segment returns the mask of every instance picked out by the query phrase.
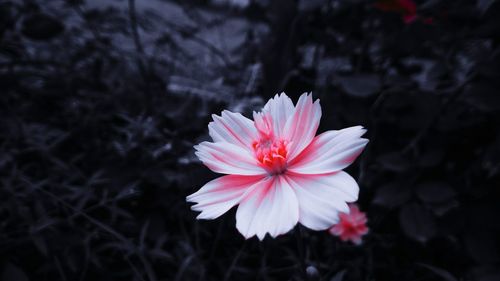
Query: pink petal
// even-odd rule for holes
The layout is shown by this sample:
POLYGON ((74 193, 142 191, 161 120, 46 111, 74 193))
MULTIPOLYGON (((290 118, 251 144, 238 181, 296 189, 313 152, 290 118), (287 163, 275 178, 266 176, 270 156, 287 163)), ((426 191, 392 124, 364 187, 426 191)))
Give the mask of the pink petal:
POLYGON ((329 232, 333 235, 339 236, 342 241, 346 241, 349 240, 358 245, 362 243, 362 236, 368 233, 370 231, 366 225, 366 221, 367 222, 365 213, 360 211, 356 204, 349 204, 350 213, 342 213, 339 215, 340 221, 329 229, 329 232))
POLYGON ((356 245, 361 245, 362 243, 361 235, 354 235, 350 238, 352 242, 356 245))
POLYGON ((358 234, 363 235, 367 234, 369 231, 368 227, 364 224, 367 222, 364 222, 364 223, 358 226, 356 230, 358 234))
POLYGON ((256 184, 247 191, 244 198, 240 203, 236 215, 237 222, 236 226, 240 233, 247 239, 255 235, 262 241, 268 232, 272 237, 288 232, 297 224, 299 215, 299 210, 297 198, 294 192, 281 175, 274 177, 269 177, 256 184))
POLYGON ((339 236, 342 234, 343 230, 343 229, 340 224, 337 224, 335 225, 329 229, 329 232, 334 235, 339 236))
POLYGON ((239 113, 234 113, 226 110, 222 112, 221 116, 211 115, 214 121, 209 123, 209 133, 214 142, 228 142, 237 145, 246 149, 250 149, 252 143, 258 136, 258 134, 253 121, 245 117, 239 113))
POLYGON ((196 217, 199 219, 214 219, 225 213, 235 205, 238 204, 242 196, 249 187, 263 179, 263 176, 250 176, 228 175, 212 180, 206 184, 196 192, 187 197, 187 201, 197 203, 190 208, 193 210, 202 212, 196 217))
POLYGON ((398 0, 399 4, 403 10, 407 13, 411 14, 415 14, 417 11, 417 6, 414 1, 410 0, 398 0))
POLYGON ((342 170, 351 164, 360 154, 368 142, 368 140, 360 137, 367 131, 360 126, 356 126, 336 131, 328 131, 317 136, 305 150, 295 159, 289 165, 288 170, 296 173, 305 174, 316 174, 329 173, 342 170))
POLYGON ((407 14, 409 15, 404 15, 403 18, 404 23, 408 24, 411 23, 417 19, 417 15, 415 14, 407 14))
POLYGON ((267 112, 255 112, 254 110, 253 115, 254 123, 255 127, 259 133, 261 139, 263 137, 265 138, 274 137, 275 135, 273 123, 273 117, 267 112))
POLYGON ((297 195, 299 206, 299 222, 310 229, 317 230, 323 230, 327 229, 339 221, 339 213, 349 212, 349 208, 346 202, 352 202, 358 199, 359 188, 354 179, 345 172, 319 175, 286 175, 288 181, 297 195))
POLYGON ((318 128, 321 116, 321 108, 318 99, 313 104, 312 95, 308 95, 304 92, 299 99, 296 106, 295 111, 288 119, 283 130, 283 138, 291 143, 288 150, 288 154, 287 158, 291 160, 310 144, 314 137, 318 128))
POLYGON ((343 241, 347 241, 351 239, 352 238, 352 234, 351 234, 347 232, 343 232, 340 236, 340 239, 343 241))
POLYGON ((262 110, 271 114, 273 122, 273 128, 275 135, 281 138, 283 133, 283 128, 284 128, 289 117, 293 115, 295 109, 292 100, 284 93, 279 94, 281 95, 276 94, 274 98, 270 99, 266 104, 262 110))
POLYGON ((224 142, 210 143, 212 142, 201 142, 203 143, 193 147, 197 150, 195 153, 202 162, 210 169, 215 172, 226 174, 247 175, 263 175, 267 173, 258 163, 255 157, 251 153, 250 151, 243 149, 239 146, 230 143, 224 142))

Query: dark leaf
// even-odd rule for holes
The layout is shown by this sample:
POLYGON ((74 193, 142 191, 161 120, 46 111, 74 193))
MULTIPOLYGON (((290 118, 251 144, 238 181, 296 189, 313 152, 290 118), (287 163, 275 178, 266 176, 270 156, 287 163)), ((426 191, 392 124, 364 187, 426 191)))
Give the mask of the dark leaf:
POLYGON ((12 42, 1 42, 0 40, 0 55, 8 57, 12 59, 17 59, 21 57, 23 51, 23 47, 18 43, 12 42))
POLYGON ((397 182, 384 185, 378 189, 374 198, 373 201, 374 204, 386 207, 391 208, 399 206, 408 201, 411 197, 411 189, 407 185, 397 182))
POLYGON ((481 281, 499 281, 500 279, 500 273, 493 273, 489 274, 486 274, 478 279, 476 280, 481 281))
POLYGON ((29 279, 25 272, 23 270, 16 266, 11 263, 7 263, 4 269, 2 276, 2 280, 5 281, 29 281, 29 279))
POLYGON ((168 253, 167 252, 160 249, 152 249, 154 250, 150 250, 148 253, 154 257, 160 259, 169 260, 167 261, 172 261, 173 259, 172 255, 168 253))
POLYGON ((331 277, 333 278, 329 280, 331 281, 343 281, 344 279, 345 273, 346 275, 346 270, 344 270, 346 269, 342 270, 336 273, 335 276, 331 277))
POLYGON ((64 30, 64 25, 57 19, 48 15, 42 14, 35 14, 28 17, 23 21, 22 26, 22 33, 27 37, 34 40, 48 40, 53 38, 61 34, 64 30))
POLYGON ((316 9, 321 7, 326 4, 328 4, 328 1, 326 0, 301 0, 298 6, 300 10, 304 11, 308 11, 316 9))
POLYGON ((436 225, 435 221, 433 217, 426 209, 421 206, 416 204, 407 205, 400 210, 399 218, 400 224, 405 234, 410 238, 423 243, 427 242, 431 238, 435 235, 436 229, 436 225))
POLYGON ((436 7, 437 6, 441 5, 441 3, 445 1, 441 0, 428 0, 423 3, 423 4, 419 6, 419 9, 423 10, 424 9, 432 9, 436 7))
POLYGON ((485 231, 469 231, 465 236, 465 245, 468 252, 478 263, 493 263, 498 261, 498 257, 496 241, 494 235, 485 231))
POLYGON ((464 94, 465 100, 474 106, 481 110, 488 111, 493 111, 500 110, 500 94, 497 89, 498 89, 498 85, 496 85, 492 82, 483 82, 481 83, 475 83, 469 86, 466 90, 464 94))
POLYGON ((435 181, 436 182, 430 182, 422 183, 417 185, 416 192, 419 198, 423 201, 427 203, 438 203, 447 201, 453 199, 455 196, 455 192, 447 183, 435 181))
POLYGON ((452 199, 443 202, 433 203, 429 204, 429 206, 432 210, 435 215, 438 216, 442 216, 449 212, 451 210, 461 205, 459 203, 456 199, 452 199))
POLYGON ((410 168, 410 163, 407 158, 403 157, 400 152, 389 152, 391 153, 384 154, 380 156, 377 158, 377 162, 385 169, 389 171, 397 172, 401 172, 406 170, 410 168))
POLYGON ((336 77, 336 79, 347 94, 351 95, 355 97, 367 97, 371 96, 380 91, 381 87, 381 83, 380 79, 377 75, 367 74, 361 74, 363 75, 347 76, 340 76, 336 77))
POLYGON ((478 0, 477 3, 477 7, 479 11, 483 14, 487 12, 490 7, 495 1, 496 0, 478 0))
POLYGON ((428 151, 427 151, 422 154, 419 158, 418 161, 420 166, 423 167, 428 168, 433 167, 437 165, 443 160, 444 156, 444 151, 441 149, 436 149, 428 151))
POLYGON ((445 270, 437 267, 426 264, 421 263, 419 265, 431 271, 442 278, 443 280, 448 281, 457 281, 457 280, 452 274, 445 270))

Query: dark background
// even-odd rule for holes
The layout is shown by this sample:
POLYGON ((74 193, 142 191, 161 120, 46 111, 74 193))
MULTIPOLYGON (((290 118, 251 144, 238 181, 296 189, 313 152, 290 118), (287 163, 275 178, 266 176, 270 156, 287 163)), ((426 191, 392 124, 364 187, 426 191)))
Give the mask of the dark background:
POLYGON ((410 1, 316 0, 259 0, 249 1, 85 0, 21 1, 0 1, 0 280, 107 280, 248 280, 407 281, 491 281, 500 280, 500 129, 500 0, 438 0, 416 1, 417 9, 413 12, 410 1), (359 159, 347 170, 361 185, 359 207, 367 213, 370 230, 361 247, 341 242, 337 237, 300 227, 275 239, 245 241, 235 228, 234 209, 215 221, 198 221, 184 198, 218 175, 211 172, 195 158, 192 146, 207 139, 209 116, 224 109, 249 113, 260 108, 269 97, 284 90, 293 100, 306 91, 321 99, 323 114, 320 131, 363 124, 368 130, 369 145, 359 159))

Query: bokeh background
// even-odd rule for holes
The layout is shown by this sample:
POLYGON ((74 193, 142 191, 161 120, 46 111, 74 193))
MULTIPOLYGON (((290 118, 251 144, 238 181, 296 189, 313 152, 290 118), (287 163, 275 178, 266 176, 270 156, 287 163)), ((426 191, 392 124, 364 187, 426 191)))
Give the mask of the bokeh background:
POLYGON ((495 0, 75 0, 1 0, 0 5, 0 279, 5 281, 50 280, 132 280, 136 281, 201 280, 454 281, 500 281, 500 117, 500 2, 495 0), (358 247, 328 234, 297 227, 288 234, 261 242, 255 238, 245 241, 235 228, 234 210, 213 221, 199 221, 184 198, 217 176, 195 159, 192 146, 208 138, 207 123, 224 108, 248 114, 261 108, 267 99, 283 90, 295 100, 302 92, 311 92, 322 101, 323 117, 319 132, 356 125, 366 126, 370 143, 362 155, 347 171, 358 181, 361 188, 359 206, 367 215, 370 232, 358 247))

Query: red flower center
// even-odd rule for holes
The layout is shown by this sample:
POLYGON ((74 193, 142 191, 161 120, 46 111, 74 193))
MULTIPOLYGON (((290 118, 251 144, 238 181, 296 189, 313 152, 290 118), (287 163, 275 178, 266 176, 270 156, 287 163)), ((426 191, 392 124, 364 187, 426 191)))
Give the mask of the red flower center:
POLYGON ((257 159, 264 167, 270 174, 279 174, 283 173, 286 168, 287 142, 283 140, 275 140, 271 138, 264 138, 253 142, 252 145, 255 155, 257 159))

